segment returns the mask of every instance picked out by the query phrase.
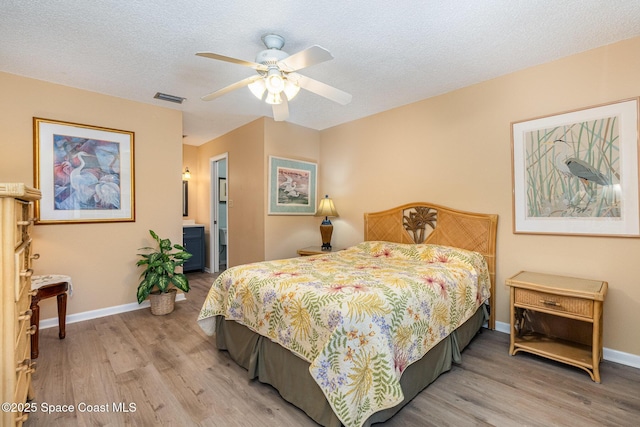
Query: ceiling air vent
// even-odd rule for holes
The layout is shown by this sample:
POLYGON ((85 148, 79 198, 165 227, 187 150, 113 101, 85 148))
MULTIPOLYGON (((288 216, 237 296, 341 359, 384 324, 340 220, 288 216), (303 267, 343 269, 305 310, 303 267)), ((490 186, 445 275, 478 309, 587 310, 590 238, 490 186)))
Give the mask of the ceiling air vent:
POLYGON ((182 104, 183 102, 186 98, 176 96, 157 92, 154 96, 154 98, 161 100, 162 100, 175 103, 182 104))

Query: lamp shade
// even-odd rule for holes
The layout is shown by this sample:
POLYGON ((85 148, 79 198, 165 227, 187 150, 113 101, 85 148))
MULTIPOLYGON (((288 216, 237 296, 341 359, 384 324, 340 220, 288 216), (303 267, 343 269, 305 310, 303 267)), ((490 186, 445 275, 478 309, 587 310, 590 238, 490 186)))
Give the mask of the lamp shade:
POLYGON ((266 87, 264 80, 261 78, 249 84, 248 86, 250 90, 258 99, 262 100, 266 87))
POLYGON ((324 216, 325 218, 320 225, 320 229, 322 241, 322 250, 331 251, 331 239, 333 230, 333 226, 328 218, 329 217, 337 217, 338 213, 332 200, 325 194, 325 198, 320 201, 318 208, 314 216, 324 216))
POLYGON ((290 101, 297 95, 300 89, 300 87, 296 84, 295 84, 288 80, 285 80, 284 85, 284 91, 287 98, 290 101))
POLYGON ((327 194, 324 199, 321 199, 317 210, 315 216, 335 217, 339 216, 332 199, 331 200, 327 194))

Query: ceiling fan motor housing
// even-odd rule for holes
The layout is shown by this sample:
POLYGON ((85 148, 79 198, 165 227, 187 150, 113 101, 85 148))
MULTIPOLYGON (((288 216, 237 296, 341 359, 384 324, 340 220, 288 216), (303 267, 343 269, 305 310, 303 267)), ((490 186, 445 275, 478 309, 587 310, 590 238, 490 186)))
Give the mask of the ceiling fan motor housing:
POLYGON ((277 49, 268 49, 262 51, 258 53, 256 57, 255 62, 265 65, 275 65, 279 61, 283 60, 289 56, 289 54, 281 50, 277 49))
POLYGON ((268 49, 262 51, 257 54, 255 62, 265 65, 276 65, 277 62, 282 60, 289 56, 289 54, 281 50, 285 43, 284 37, 276 34, 265 34, 261 39, 267 48, 268 49))
POLYGON ((285 45, 285 40, 282 36, 272 33, 262 35, 261 39, 265 45, 269 49, 280 49, 285 45))

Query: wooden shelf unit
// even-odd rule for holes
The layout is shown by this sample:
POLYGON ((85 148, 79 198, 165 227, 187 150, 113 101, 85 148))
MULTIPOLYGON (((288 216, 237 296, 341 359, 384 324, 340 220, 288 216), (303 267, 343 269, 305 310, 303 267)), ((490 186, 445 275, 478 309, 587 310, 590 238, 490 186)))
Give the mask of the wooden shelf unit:
POLYGON ((599 365, 603 355, 602 331, 603 315, 603 305, 608 286, 608 282, 522 271, 505 281, 510 288, 510 355, 514 355, 521 350, 578 367, 588 372, 593 381, 600 383, 599 365))

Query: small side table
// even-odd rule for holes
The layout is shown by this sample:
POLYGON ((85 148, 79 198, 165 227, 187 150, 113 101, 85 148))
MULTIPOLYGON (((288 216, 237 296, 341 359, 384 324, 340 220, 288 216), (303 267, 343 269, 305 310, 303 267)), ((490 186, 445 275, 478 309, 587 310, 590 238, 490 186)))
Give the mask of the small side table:
POLYGON ((59 327, 59 338, 64 339, 66 335, 66 316, 67 294, 72 292, 71 277, 63 275, 45 275, 43 276, 32 276, 32 290, 35 291, 31 301, 31 307, 32 315, 30 321, 31 326, 36 326, 35 332, 31 337, 31 359, 36 359, 39 354, 38 343, 39 345, 39 303, 41 300, 53 297, 57 297, 57 304, 59 327))
POLYGON ((594 382, 600 383, 599 364, 603 357, 603 305, 608 286, 607 282, 523 271, 505 281, 510 288, 510 356, 523 351, 575 366, 586 371, 594 382))
POLYGON ((322 250, 322 246, 311 246, 300 249, 297 250, 298 255, 303 256, 309 256, 314 255, 327 254, 340 251, 344 249, 340 248, 333 248, 330 250, 322 250))

